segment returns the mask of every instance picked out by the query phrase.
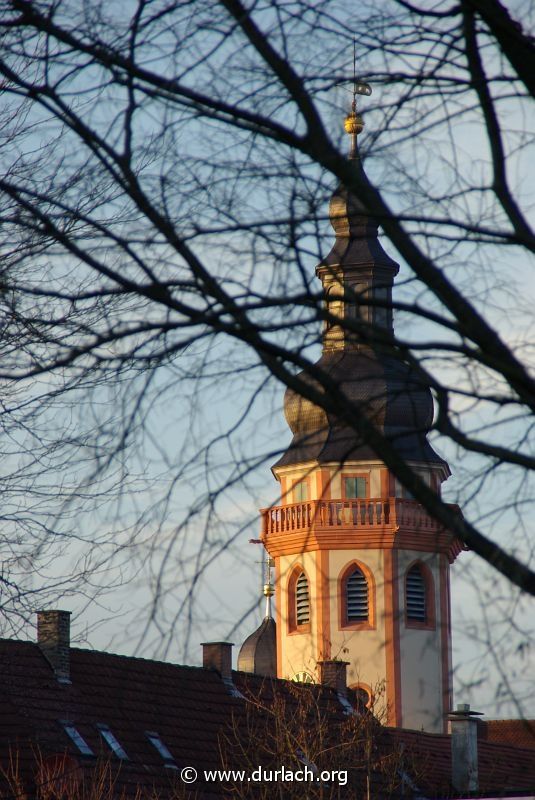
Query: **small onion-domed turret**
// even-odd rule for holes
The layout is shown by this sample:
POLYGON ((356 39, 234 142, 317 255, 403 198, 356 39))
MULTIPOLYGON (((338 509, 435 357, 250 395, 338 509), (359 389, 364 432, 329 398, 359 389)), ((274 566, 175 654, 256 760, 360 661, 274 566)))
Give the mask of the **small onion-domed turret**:
POLYGON ((271 618, 266 617, 261 624, 243 643, 238 656, 238 670, 268 677, 276 677, 277 673, 276 652, 276 622, 271 618))
POLYGON ((260 626, 246 639, 240 649, 238 657, 238 670, 268 677, 277 677, 276 638, 276 624, 271 614, 271 598, 274 592, 269 576, 269 572, 271 568, 271 564, 268 560, 267 564, 268 574, 268 580, 264 586, 263 592, 266 599, 266 615, 260 626))

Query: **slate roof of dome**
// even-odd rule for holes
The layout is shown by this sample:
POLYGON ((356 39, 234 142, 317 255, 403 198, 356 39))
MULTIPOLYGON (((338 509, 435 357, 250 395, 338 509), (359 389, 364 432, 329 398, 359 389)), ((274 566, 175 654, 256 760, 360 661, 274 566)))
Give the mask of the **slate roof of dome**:
MULTIPOLYGON (((354 407, 370 419, 406 460, 446 465, 444 461, 433 449, 426 438, 433 418, 433 403, 430 389, 417 378, 408 365, 390 355, 380 354, 370 348, 358 350, 331 350, 324 353, 316 365, 342 389, 354 407)), ((289 388, 285 394, 284 408, 287 421, 294 435, 290 446, 274 466, 279 467, 312 460, 326 462, 376 458, 375 454, 354 430, 289 388)), ((316 380, 305 373, 300 373, 300 378, 321 392, 322 388, 316 380)))
POLYGON ((276 653, 276 624, 272 617, 265 617, 261 624, 243 643, 238 656, 238 670, 268 677, 276 677, 277 668, 276 653))

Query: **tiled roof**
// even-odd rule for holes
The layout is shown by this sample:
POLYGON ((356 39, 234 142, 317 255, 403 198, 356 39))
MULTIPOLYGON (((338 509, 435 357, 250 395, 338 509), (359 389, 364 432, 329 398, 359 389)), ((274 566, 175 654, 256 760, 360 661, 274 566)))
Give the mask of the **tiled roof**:
MULTIPOLYGON (((505 796, 526 793, 535 791, 535 758, 529 749, 515 747, 509 744, 478 740, 479 796, 505 796)), ((418 766, 415 773, 415 781, 428 797, 448 798, 457 796, 451 787, 451 744, 449 735, 434 734, 398 729, 388 729, 394 743, 403 743, 405 751, 412 754, 414 764, 418 766)))
POLYGON ((535 720, 515 719, 517 720, 488 720, 480 721, 478 725, 478 738, 491 742, 509 743, 518 747, 535 749, 535 720))
MULTIPOLYGON (((361 796, 368 778, 376 798, 399 797, 401 776, 406 775, 403 797, 410 797, 412 784, 429 797, 455 797, 449 784, 450 762, 449 737, 383 728, 367 714, 348 717, 333 690, 233 672, 233 680, 242 697, 232 695, 217 671, 71 648, 71 684, 59 684, 37 644, 0 639, 0 690, 3 708, 0 717, 0 761, 5 768, 10 753, 17 753, 24 778, 36 775, 36 754, 56 759, 64 753, 86 770, 93 769, 97 759, 81 755, 59 721, 70 721, 96 755, 106 758, 118 775, 115 796, 134 797, 138 788, 156 787, 162 800, 174 797, 196 797, 208 800, 230 796, 220 784, 198 781, 191 795, 182 786, 177 796, 170 789, 177 784, 180 769, 189 766, 201 771, 225 767, 244 768, 262 763, 275 767, 297 761, 297 750, 307 747, 306 757, 322 766, 350 770, 347 788, 340 787, 340 799, 361 796), (113 757, 96 724, 106 723, 128 755, 128 762, 113 757), (146 735, 147 730, 157 733, 172 755, 178 769, 171 769, 146 735), (325 753, 335 753, 329 762, 325 753), (316 740, 321 728, 322 741, 316 740)), ((527 790, 535 785, 535 761, 532 751, 480 740, 482 790, 496 794, 504 788, 527 790)), ((295 785, 285 796, 302 797, 302 787, 295 785)))
MULTIPOLYGON (((157 732, 175 757, 177 765, 210 769, 219 767, 217 735, 219 727, 226 723, 239 703, 229 695, 217 672, 84 650, 71 649, 71 685, 62 685, 57 682, 47 661, 35 643, 0 641, 0 677, 2 697, 9 697, 8 715, 1 714, 2 743, 6 742, 21 754, 26 768, 34 761, 36 747, 43 753, 67 753, 87 763, 60 725, 59 720, 70 720, 95 754, 109 757, 110 753, 96 727, 97 723, 107 723, 129 756, 129 763, 121 765, 121 783, 131 783, 133 790, 137 785, 148 786, 154 783, 161 787, 175 780, 175 771, 164 767, 162 758, 144 734, 147 730, 157 732)), ((3 747, 2 763, 6 764, 7 752, 3 747)))

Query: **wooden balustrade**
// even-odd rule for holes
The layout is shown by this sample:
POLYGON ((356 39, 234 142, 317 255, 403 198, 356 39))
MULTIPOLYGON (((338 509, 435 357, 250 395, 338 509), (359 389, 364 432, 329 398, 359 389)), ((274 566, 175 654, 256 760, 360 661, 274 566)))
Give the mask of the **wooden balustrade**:
POLYGON ((442 526, 429 515, 423 507, 415 501, 398 498, 369 498, 371 499, 331 500, 318 500, 278 506, 262 510, 263 524, 263 535, 305 530, 312 528, 359 528, 410 527, 429 530, 437 530, 442 526))

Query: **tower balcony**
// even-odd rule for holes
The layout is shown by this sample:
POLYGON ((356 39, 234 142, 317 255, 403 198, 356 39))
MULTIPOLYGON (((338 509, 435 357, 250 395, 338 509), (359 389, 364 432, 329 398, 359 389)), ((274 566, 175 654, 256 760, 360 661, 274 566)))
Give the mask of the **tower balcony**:
MULTIPOLYGON (((413 500, 392 497, 384 498, 314 500, 262 509, 262 529, 261 538, 271 556, 294 554, 320 549, 399 548, 437 552, 447 552, 451 562, 464 547, 461 541, 430 516, 421 504, 413 500)), ((460 514, 459 506, 449 504, 454 513, 460 514)))

